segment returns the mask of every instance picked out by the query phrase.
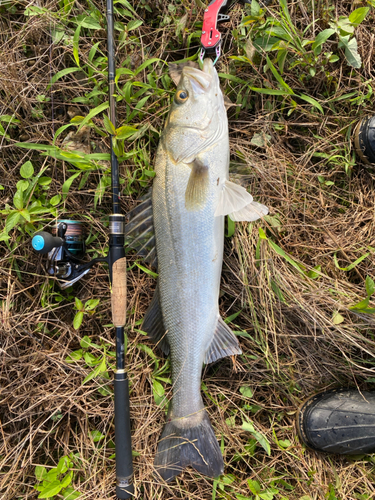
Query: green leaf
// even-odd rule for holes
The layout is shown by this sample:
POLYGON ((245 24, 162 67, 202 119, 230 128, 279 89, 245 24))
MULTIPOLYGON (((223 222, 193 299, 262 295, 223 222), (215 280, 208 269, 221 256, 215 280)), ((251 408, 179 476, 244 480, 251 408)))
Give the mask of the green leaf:
POLYGON ((98 30, 103 28, 99 22, 97 20, 90 16, 82 15, 78 15, 73 22, 75 22, 81 26, 85 28, 98 30))
POLYGON ((344 320, 345 318, 337 311, 336 310, 333 314, 332 319, 333 324, 336 325, 340 324, 345 321, 344 320))
POLYGON ((261 491, 261 487, 258 481, 253 480, 249 479, 248 480, 248 485, 251 492, 256 495, 261 491))
POLYGON ((69 487, 63 492, 62 492, 64 500, 75 500, 81 496, 81 493, 74 490, 73 488, 69 487))
POLYGON ((6 138, 10 139, 10 138, 9 134, 6 134, 3 126, 1 124, 0 127, 0 134, 1 136, 5 136, 6 138))
POLYGON ((135 70, 134 75, 136 75, 142 71, 150 65, 156 62, 162 60, 158 58, 152 58, 147 60, 142 64, 135 70))
POLYGON ((279 0, 279 2, 281 6, 285 17, 286 17, 289 27, 290 27, 294 26, 289 13, 287 2, 286 0, 279 0))
POLYGON ((12 123, 21 123, 20 120, 17 119, 13 116, 15 115, 9 115, 5 114, 7 115, 1 115, 0 117, 0 121, 11 124, 12 123))
POLYGON ((71 471, 61 480, 61 484, 62 488, 66 488, 72 482, 73 476, 73 471, 71 471))
POLYGON ((127 25, 127 31, 130 31, 135 29, 139 27, 143 24, 143 21, 141 20, 131 20, 127 25))
POLYGON ((70 123, 59 127, 54 136, 53 143, 54 144, 55 144, 57 137, 65 130, 73 125, 74 124, 70 123))
POLYGON ((53 84, 62 77, 74 72, 81 71, 81 68, 73 67, 68 67, 70 68, 66 68, 60 71, 52 77, 51 81, 47 86, 47 91, 51 86, 53 84))
POLYGON ((252 422, 248 421, 247 422, 243 422, 242 428, 246 431, 250 432, 267 453, 269 455, 271 454, 271 450, 270 445, 266 437, 254 428, 252 422))
POLYGON ((20 170, 20 174, 24 179, 28 179, 29 178, 34 174, 34 168, 31 162, 32 161, 27 161, 21 166, 20 170))
POLYGON ((354 305, 349 307, 350 310, 362 309, 366 309, 369 303, 370 297, 368 297, 358 303, 354 305))
POLYGON ((6 220, 5 227, 6 234, 7 233, 9 233, 17 224, 21 216, 20 212, 16 211, 12 211, 8 216, 6 220))
POLYGON ((13 201, 14 207, 18 209, 18 210, 22 210, 23 208, 23 191, 18 189, 13 197, 13 201))
POLYGON ((105 435, 103 434, 98 430, 92 430, 94 431, 90 431, 91 436, 94 442, 98 442, 105 438, 105 435))
POLYGON ((160 405, 164 399, 165 391, 165 390, 161 383, 155 379, 153 381, 153 392, 155 403, 158 405, 160 405))
POLYGON ((159 277, 158 276, 158 274, 148 269, 144 266, 138 262, 135 262, 136 266, 147 274, 155 278, 159 277))
POLYGON ((83 319, 84 313, 80 311, 78 311, 75 315, 73 322, 73 326, 75 330, 78 330, 82 323, 83 319))
POLYGON ((62 189, 63 199, 65 200, 66 197, 73 182, 81 173, 82 172, 77 172, 74 174, 63 183, 62 189))
POLYGON ((88 352, 84 353, 84 359, 87 365, 91 366, 95 366, 99 364, 101 360, 99 358, 88 352))
POLYGON ((82 383, 82 385, 94 378, 95 378, 102 373, 106 371, 106 359, 104 355, 100 363, 100 364, 97 365, 95 369, 86 376, 82 383))
POLYGON ((321 51, 321 47, 327 40, 331 36, 335 33, 335 29, 330 28, 324 30, 319 33, 315 39, 314 43, 312 44, 312 48, 314 52, 315 55, 319 55, 321 51))
POLYGON ((137 130, 136 128, 129 126, 123 126, 117 129, 116 130, 116 137, 118 140, 122 140, 127 138, 134 134, 137 130))
POLYGON ((100 299, 90 299, 86 301, 84 308, 85 311, 90 311, 96 308, 100 302, 100 299))
POLYGON ((304 94, 300 94, 298 97, 303 100, 309 103, 315 107, 323 114, 324 114, 324 111, 322 107, 318 102, 310 96, 308 96, 304 94))
POLYGON ((42 186, 48 186, 52 182, 52 178, 51 177, 43 176, 45 177, 40 177, 38 180, 38 184, 42 186))
POLYGON ((54 196, 50 199, 50 202, 49 200, 50 205, 55 206, 56 206, 60 203, 61 199, 61 196, 62 195, 58 194, 54 196))
POLYGON ((349 21, 354 25, 357 27, 365 18, 368 13, 370 9, 369 7, 360 7, 353 11, 349 16, 349 21))
POLYGON ((285 90, 288 94, 292 95, 295 93, 283 79, 277 70, 268 56, 266 56, 267 64, 274 76, 279 83, 285 90))
POLYGON ((357 42, 356 38, 350 39, 350 35, 344 37, 340 37, 339 48, 343 46, 345 47, 345 54, 347 61, 349 65, 355 68, 360 68, 362 63, 361 58, 358 52, 357 47, 357 42))
POLYGON ((45 467, 43 466, 36 466, 35 469, 35 476, 38 481, 42 481, 47 473, 47 471, 45 467))
POLYGON ((107 100, 106 102, 103 103, 91 110, 86 117, 82 120, 78 129, 79 130, 95 116, 102 112, 103 111, 109 108, 109 104, 107 100))
POLYGON ((86 349, 91 346, 92 342, 90 338, 88 336, 84 336, 81 340, 80 342, 80 346, 85 349, 86 349))
POLYGON ((134 72, 127 68, 120 68, 116 70, 116 72, 115 83, 117 84, 121 75, 125 75, 123 74, 134 76, 134 72))
POLYGON ((271 240, 268 240, 270 246, 278 255, 282 257, 301 273, 303 273, 303 271, 298 263, 293 260, 284 250, 271 240))
POLYGON ((375 308, 367 308, 365 309, 355 309, 355 311, 353 311, 353 312, 365 314, 374 314, 375 312, 375 308))
POLYGON ((318 265, 314 267, 307 273, 307 276, 312 279, 317 279, 320 275, 321 271, 321 267, 322 266, 318 265))
POLYGON ((17 190, 23 191, 26 191, 29 187, 30 184, 29 183, 27 180, 21 180, 16 183, 17 190))
POLYGON ((79 39, 81 27, 81 25, 78 25, 74 34, 73 41, 73 56, 78 67, 79 65, 80 67, 79 52, 79 39))
POLYGON ((58 494, 61 490, 63 488, 60 482, 61 481, 56 480, 48 484, 39 495, 37 499, 46 499, 58 494))
POLYGON ((75 298, 75 308, 78 310, 83 311, 84 309, 84 307, 82 301, 76 297, 75 298))
POLYGON ((269 95, 279 95, 286 96, 290 95, 290 93, 285 91, 286 90, 278 90, 265 88, 261 88, 251 87, 252 86, 248 87, 253 91, 259 93, 269 95))
POLYGON ((375 293, 375 284, 373 279, 369 276, 367 276, 365 282, 365 286, 368 297, 375 293))
MULTIPOLYGON (((31 220, 31 217, 30 212, 26 209, 24 209, 20 211, 21 216, 28 222, 32 221, 31 220)), ((47 211, 49 211, 48 208, 47 211)))
POLYGON ((242 395, 246 398, 252 398, 253 396, 253 392, 251 388, 247 386, 243 386, 239 388, 242 395))
POLYGON ((70 363, 72 363, 78 361, 82 358, 83 353, 82 349, 71 352, 65 359, 65 362, 70 363))
POLYGON ((51 468, 47 473, 44 479, 47 482, 52 482, 57 480, 57 472, 56 468, 51 468))
POLYGON ((68 470, 69 466, 69 459, 66 455, 59 460, 56 470, 58 475, 61 474, 63 474, 68 470))
POLYGON ((233 221, 228 215, 227 220, 227 232, 225 236, 229 238, 232 237, 235 231, 235 221, 233 221))
POLYGON ((242 309, 234 313, 228 317, 224 319, 225 323, 228 324, 231 322, 237 317, 241 314, 242 310, 242 309))
POLYGON ((337 256, 337 252, 335 252, 334 257, 334 263, 337 268, 343 271, 349 271, 356 267, 356 266, 370 255, 370 252, 368 252, 360 257, 354 262, 347 267, 341 268, 338 263, 337 256))
POLYGON ((116 131, 114 126, 107 115, 105 113, 104 118, 104 125, 107 132, 111 135, 115 135, 116 131))
POLYGON ((250 144, 254 145, 258 147, 265 148, 272 138, 270 135, 266 134, 263 132, 259 133, 255 133, 251 139, 250 144))

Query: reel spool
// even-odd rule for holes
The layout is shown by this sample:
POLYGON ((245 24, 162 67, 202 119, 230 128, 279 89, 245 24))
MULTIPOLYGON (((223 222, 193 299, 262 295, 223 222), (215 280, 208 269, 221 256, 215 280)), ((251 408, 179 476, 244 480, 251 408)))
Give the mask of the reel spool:
POLYGON ((375 164, 375 116, 365 118, 359 121, 354 130, 354 142, 355 150, 357 154, 365 164, 375 164))
POLYGON ((107 258, 97 258, 84 264, 81 260, 85 253, 86 249, 85 243, 84 226, 82 222, 70 220, 58 220, 56 226, 52 229, 53 234, 43 231, 36 233, 32 240, 32 247, 39 253, 44 254, 48 254, 47 273, 52 277, 57 278, 60 287, 64 289, 76 282, 83 276, 88 273, 92 266, 98 262, 107 262, 107 258))
POLYGON ((65 249, 72 254, 77 258, 82 258, 84 255, 86 250, 85 246, 84 233, 84 226, 82 222, 70 220, 57 220, 57 226, 53 230, 54 234, 65 239, 65 249), (65 230, 63 236, 60 233, 64 230, 65 230))

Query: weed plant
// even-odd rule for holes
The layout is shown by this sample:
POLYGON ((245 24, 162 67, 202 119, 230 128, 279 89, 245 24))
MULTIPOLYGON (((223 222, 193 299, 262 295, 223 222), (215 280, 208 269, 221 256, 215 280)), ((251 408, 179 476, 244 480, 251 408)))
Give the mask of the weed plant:
MULTIPOLYGON (((363 116, 374 115, 374 1, 284 0, 253 3, 234 9, 230 24, 223 26, 223 55, 217 64, 224 92, 233 104, 229 111, 232 178, 246 186, 256 199, 270 207, 270 215, 253 224, 227 222, 220 310, 239 338, 244 355, 204 367, 202 392, 225 458, 225 475, 213 481, 187 469, 173 484, 165 484, 153 474, 153 461, 171 390, 169 361, 145 338, 141 323, 156 284, 156 271, 128 252, 128 297, 127 358, 130 382, 135 481, 138 499, 361 500, 374 498, 374 457, 364 455, 350 459, 310 452, 299 442, 294 425, 296 410, 305 398, 318 390, 344 386, 374 390, 374 250, 374 170, 357 159, 351 141, 354 126, 363 116)), ((49 1, 3 0, 0 4, 0 242, 1 246, 0 495, 4 500, 46 499, 114 499, 115 474, 112 376, 114 358, 107 270, 98 266, 74 286, 62 291, 45 272, 46 259, 32 252, 29 238, 39 229, 53 230, 57 217, 84 221, 89 259, 107 252, 107 225, 111 206, 108 132, 115 135, 115 149, 120 161, 123 212, 127 212, 151 186, 156 149, 174 90, 168 71, 168 63, 197 58, 204 4, 188 0, 164 2, 115 0, 117 61, 116 85, 118 121, 116 130, 108 119, 105 1, 101 0, 55 0, 49 1)))

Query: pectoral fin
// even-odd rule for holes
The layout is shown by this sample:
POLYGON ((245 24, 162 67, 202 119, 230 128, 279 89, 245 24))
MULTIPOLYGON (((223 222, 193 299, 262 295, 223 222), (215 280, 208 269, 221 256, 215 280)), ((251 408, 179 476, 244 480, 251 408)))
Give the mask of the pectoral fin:
POLYGON ((228 180, 225 180, 221 187, 221 192, 220 192, 218 205, 215 212, 215 216, 230 215, 231 219, 235 221, 254 221, 267 214, 268 212, 268 207, 254 201, 252 196, 243 187, 228 180))
POLYGON ((234 221, 248 221, 250 222, 255 221, 264 216, 268 214, 268 208, 264 205, 260 203, 253 201, 242 209, 235 212, 229 214, 230 218, 234 221))
POLYGON ((170 349, 168 341, 166 337, 166 331, 164 325, 160 304, 159 295, 159 290, 157 285, 150 305, 146 312, 143 323, 142 328, 148 335, 150 339, 154 341, 167 356, 170 349))
POLYGON ((206 351, 204 361, 206 364, 211 363, 223 357, 229 356, 231 355, 242 354, 238 341, 232 331, 224 321, 221 317, 219 317, 216 329, 214 336, 210 345, 206 351))
POLYGON ((200 160, 196 159, 190 164, 191 168, 191 172, 189 178, 185 195, 185 206, 187 210, 193 211, 198 210, 203 207, 206 201, 209 185, 209 170, 200 160))

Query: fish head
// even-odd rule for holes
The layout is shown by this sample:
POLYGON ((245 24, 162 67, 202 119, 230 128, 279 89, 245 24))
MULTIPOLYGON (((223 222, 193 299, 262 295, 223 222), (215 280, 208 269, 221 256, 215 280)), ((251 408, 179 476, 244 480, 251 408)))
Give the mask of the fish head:
POLYGON ((226 115, 223 97, 218 76, 211 59, 206 58, 204 62, 202 71, 195 67, 187 66, 183 67, 171 108, 167 125, 195 128, 201 130, 205 129, 221 114, 226 115))
POLYGON ((191 66, 185 66, 179 70, 179 74, 176 78, 176 70, 174 70, 174 80, 177 84, 177 88, 163 134, 162 139, 165 149, 175 163, 190 163, 203 151, 219 141, 228 140, 228 131, 226 111, 218 75, 211 59, 205 59, 202 70, 191 66))

